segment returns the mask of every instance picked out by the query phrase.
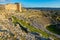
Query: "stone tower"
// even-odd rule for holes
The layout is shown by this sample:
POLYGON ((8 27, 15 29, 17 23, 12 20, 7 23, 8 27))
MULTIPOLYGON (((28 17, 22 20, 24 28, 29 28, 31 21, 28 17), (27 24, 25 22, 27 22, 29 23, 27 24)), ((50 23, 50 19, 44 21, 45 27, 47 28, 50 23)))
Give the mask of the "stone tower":
POLYGON ((15 3, 17 7, 17 11, 21 11, 19 10, 20 8, 19 7, 19 3, 15 3))
POLYGON ((21 3, 19 4, 20 3, 15 3, 17 6, 17 10, 21 12, 22 12, 22 8, 21 3))

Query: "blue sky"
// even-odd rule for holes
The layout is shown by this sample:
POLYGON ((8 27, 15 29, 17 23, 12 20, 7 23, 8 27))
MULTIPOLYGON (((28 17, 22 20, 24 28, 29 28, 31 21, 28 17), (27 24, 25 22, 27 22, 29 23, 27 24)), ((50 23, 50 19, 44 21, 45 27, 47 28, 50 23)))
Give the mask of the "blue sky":
POLYGON ((60 7, 60 0, 2 0, 5 2, 1 2, 1 0, 0 1, 0 3, 13 3, 18 2, 22 4, 22 6, 27 7, 60 7))

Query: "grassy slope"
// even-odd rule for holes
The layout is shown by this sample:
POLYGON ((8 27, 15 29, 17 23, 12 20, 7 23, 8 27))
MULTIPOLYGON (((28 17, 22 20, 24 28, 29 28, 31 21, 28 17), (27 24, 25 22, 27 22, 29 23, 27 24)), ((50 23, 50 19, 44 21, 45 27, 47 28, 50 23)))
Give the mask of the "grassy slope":
POLYGON ((31 32, 39 32, 37 33, 42 34, 43 37, 47 38, 51 36, 53 38, 55 39, 53 40, 58 40, 60 39, 56 37, 56 36, 48 34, 45 32, 32 26, 26 23, 25 21, 18 19, 14 16, 12 16, 13 21, 14 25, 17 21, 18 22, 24 27, 28 28, 30 31, 31 32))
POLYGON ((29 29, 31 33, 32 32, 38 32, 38 33, 43 35, 43 37, 47 37, 45 38, 49 37, 47 33, 42 31, 42 30, 36 28, 30 25, 27 25, 29 24, 24 21, 16 18, 17 17, 12 16, 14 25, 17 21, 18 22, 22 25, 24 26, 22 27, 25 27, 29 29))

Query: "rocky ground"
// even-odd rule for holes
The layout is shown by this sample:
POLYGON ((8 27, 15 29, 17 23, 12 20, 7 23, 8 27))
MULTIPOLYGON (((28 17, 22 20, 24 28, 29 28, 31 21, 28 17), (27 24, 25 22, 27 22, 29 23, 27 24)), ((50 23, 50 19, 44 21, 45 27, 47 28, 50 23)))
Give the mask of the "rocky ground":
POLYGON ((12 18, 10 17, 14 16, 18 18, 19 19, 25 20, 27 22, 32 23, 29 25, 34 25, 34 27, 39 28, 37 29, 42 29, 44 31, 42 27, 46 27, 45 26, 50 24, 51 22, 51 21, 48 17, 44 17, 41 11, 37 10, 32 10, 21 12, 23 13, 13 11, 3 10, 1 11, 0 12, 0 40, 49 40, 51 38, 47 38, 49 39, 43 37, 40 35, 38 34, 40 33, 30 32, 28 30, 28 33, 24 32, 24 30, 22 30, 19 24, 14 25, 12 21, 12 18), (36 27, 36 26, 37 26, 38 27, 36 27))
MULTIPOLYGON (((20 17, 19 13, 17 13, 13 11, 14 12, 2 10, 0 12, 0 40, 39 40, 43 38, 38 35, 34 35, 34 34, 29 32, 29 33, 24 32, 20 27, 18 23, 16 26, 12 23, 11 15, 12 16, 13 15, 18 17, 19 15, 20 17)), ((36 32, 36 34, 37 34, 37 33, 36 32)))

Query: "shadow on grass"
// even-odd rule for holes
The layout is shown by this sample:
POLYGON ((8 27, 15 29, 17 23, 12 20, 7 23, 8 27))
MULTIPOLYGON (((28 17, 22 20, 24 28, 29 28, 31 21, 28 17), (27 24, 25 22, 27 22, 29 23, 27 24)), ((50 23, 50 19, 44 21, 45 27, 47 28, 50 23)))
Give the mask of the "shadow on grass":
POLYGON ((60 26, 59 28, 60 24, 56 24, 54 25, 50 25, 46 27, 47 29, 48 30, 56 34, 60 35, 60 26))

